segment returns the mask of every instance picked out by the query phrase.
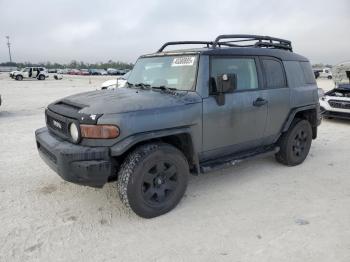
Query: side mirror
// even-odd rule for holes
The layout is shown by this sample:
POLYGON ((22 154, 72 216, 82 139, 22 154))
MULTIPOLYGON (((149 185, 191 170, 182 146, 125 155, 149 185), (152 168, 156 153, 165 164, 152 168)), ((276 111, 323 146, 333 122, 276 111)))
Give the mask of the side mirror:
POLYGON ((225 74, 219 75, 216 77, 217 89, 217 93, 223 93, 223 94, 227 93, 231 93, 235 90, 237 89, 237 75, 233 73, 231 74, 225 74))
POLYGON ((231 74, 226 74, 218 75, 216 78, 216 90, 213 90, 212 94, 214 95, 218 105, 221 106, 225 104, 225 94, 227 93, 231 93, 235 90, 237 89, 237 75, 233 73, 231 74))

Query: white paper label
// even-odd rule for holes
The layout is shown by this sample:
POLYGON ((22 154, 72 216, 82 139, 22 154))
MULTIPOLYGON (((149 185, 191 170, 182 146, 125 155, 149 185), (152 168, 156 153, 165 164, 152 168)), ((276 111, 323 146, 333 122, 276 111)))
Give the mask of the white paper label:
POLYGON ((180 56, 182 57, 178 57, 174 58, 174 59, 171 66, 175 67, 176 66, 193 66, 195 60, 195 56, 180 56))

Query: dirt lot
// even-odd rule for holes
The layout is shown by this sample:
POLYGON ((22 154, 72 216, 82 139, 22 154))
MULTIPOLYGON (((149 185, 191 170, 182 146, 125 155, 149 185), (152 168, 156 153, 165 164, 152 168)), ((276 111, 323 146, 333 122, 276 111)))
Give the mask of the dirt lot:
MULTIPOLYGON (((63 80, 29 81, 17 82, 8 78, 7 74, 0 74, 0 93, 3 97, 3 104, 0 109, 0 261, 257 261, 261 262, 302 261, 350 261, 350 173, 349 169, 350 149, 350 122, 334 120, 324 120, 319 130, 319 138, 314 142, 309 156, 303 165, 291 168, 276 163, 273 157, 245 162, 233 168, 197 177, 192 177, 185 197, 176 209, 166 215, 150 220, 141 219, 125 209, 117 196, 115 184, 109 184, 102 189, 94 189, 75 185, 63 181, 42 162, 37 153, 34 137, 34 130, 44 125, 44 108, 49 102, 70 94, 94 89, 106 79, 102 77, 67 77, 63 80)), ((328 80, 320 80, 319 85, 326 89, 331 88, 332 82, 328 80)))

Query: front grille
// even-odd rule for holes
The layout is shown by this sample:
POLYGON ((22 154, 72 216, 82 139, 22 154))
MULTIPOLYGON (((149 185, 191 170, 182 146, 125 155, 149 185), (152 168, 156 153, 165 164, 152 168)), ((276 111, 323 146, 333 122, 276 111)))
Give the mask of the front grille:
POLYGON ((333 100, 329 100, 328 102, 330 106, 334 108, 345 109, 350 109, 350 102, 348 101, 333 100))
POLYGON ((47 124, 50 128, 60 132, 64 134, 68 134, 68 130, 67 123, 63 121, 53 117, 47 114, 46 120, 47 118, 47 124))

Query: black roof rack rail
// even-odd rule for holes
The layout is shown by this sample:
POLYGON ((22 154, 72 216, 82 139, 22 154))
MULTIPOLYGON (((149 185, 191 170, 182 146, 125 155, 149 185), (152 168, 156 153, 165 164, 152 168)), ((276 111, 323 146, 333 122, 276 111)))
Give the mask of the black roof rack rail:
POLYGON ((229 44, 235 45, 237 47, 258 47, 273 48, 287 50, 293 52, 292 48, 291 41, 283 39, 267 36, 254 35, 240 34, 235 34, 231 35, 219 35, 215 40, 213 43, 213 48, 216 48, 217 46, 229 44), (247 45, 241 44, 234 44, 237 43, 247 42, 248 41, 257 41, 253 44, 249 44, 247 45), (220 40, 224 40, 222 39, 235 39, 228 41, 220 42, 220 40))
POLYGON ((208 47, 213 45, 213 42, 205 41, 175 41, 173 42, 168 42, 163 45, 157 52, 158 53, 162 52, 167 46, 176 45, 188 45, 195 44, 206 45, 208 47))
POLYGON ((267 48, 271 48, 287 50, 293 52, 292 48, 291 41, 283 39, 266 36, 255 35, 239 34, 235 34, 231 35, 220 35, 213 41, 180 41, 168 42, 163 45, 157 52, 158 53, 162 52, 167 46, 178 45, 205 45, 209 48, 210 47, 214 48, 223 46, 234 47, 248 47, 267 48), (245 46, 242 42, 255 42, 255 43, 246 44, 245 46), (219 41, 224 39, 228 39, 228 41, 219 41))
MULTIPOLYGON (((158 53, 162 52, 167 46, 176 45, 189 45, 194 44, 205 45, 209 48, 211 46, 213 47, 214 42, 210 41, 176 41, 172 42, 168 42, 163 45, 157 52, 158 53)), ((237 45, 229 43, 230 42, 221 42, 217 44, 219 46, 223 46, 236 47, 237 45)))

